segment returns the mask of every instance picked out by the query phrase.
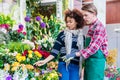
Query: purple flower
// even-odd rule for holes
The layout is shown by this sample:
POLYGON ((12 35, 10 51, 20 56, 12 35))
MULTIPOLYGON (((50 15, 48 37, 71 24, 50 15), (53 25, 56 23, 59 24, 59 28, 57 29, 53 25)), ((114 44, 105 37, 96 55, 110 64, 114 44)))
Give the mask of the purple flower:
POLYGON ((47 25, 43 22, 40 23, 41 28, 45 28, 46 26, 47 25))
POLYGON ((19 26, 19 29, 23 30, 23 26, 24 27, 21 23, 19 26))
POLYGON ((25 19, 26 22, 30 22, 30 17, 28 16, 26 16, 25 19))
POLYGON ((41 19, 40 16, 37 16, 36 19, 38 21, 42 20, 41 19))
POLYGON ((41 74, 44 74, 44 70, 43 71, 42 69, 41 74))
POLYGON ((12 76, 10 75, 9 74, 6 78, 6 80, 12 80, 12 76))

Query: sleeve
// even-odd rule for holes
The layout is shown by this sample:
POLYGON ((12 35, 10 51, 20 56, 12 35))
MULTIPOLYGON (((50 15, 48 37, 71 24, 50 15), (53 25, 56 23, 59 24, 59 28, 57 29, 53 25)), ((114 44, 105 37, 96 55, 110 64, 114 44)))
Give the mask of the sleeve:
POLYGON ((57 57, 59 53, 62 46, 63 40, 62 42, 62 38, 63 32, 59 32, 61 33, 57 36, 57 38, 54 43, 54 45, 51 51, 51 55, 54 55, 52 56, 57 57))
POLYGON ((97 25, 99 26, 94 30, 94 33, 91 39, 89 46, 85 49, 80 50, 80 52, 84 58, 87 58, 92 55, 96 53, 96 52, 100 47, 104 39, 104 35, 105 31, 103 27, 105 26, 101 26, 97 25))

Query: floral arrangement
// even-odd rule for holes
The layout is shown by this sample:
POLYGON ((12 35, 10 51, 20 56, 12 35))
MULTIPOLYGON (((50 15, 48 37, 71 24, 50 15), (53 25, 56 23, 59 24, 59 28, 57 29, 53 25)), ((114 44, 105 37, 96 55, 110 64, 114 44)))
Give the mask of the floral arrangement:
POLYGON ((115 66, 111 66, 107 68, 106 67, 105 74, 106 78, 107 77, 111 80, 116 80, 119 76, 120 78, 120 68, 116 68, 115 66))
POLYGON ((105 70, 105 76, 107 77, 111 80, 116 80, 116 78, 120 76, 120 73, 119 68, 116 68, 116 64, 117 54, 117 49, 112 49, 114 50, 109 50, 109 54, 106 59, 107 59, 107 68, 105 70))
POLYGON ((24 30, 24 26, 21 24, 19 25, 17 30, 13 30, 9 31, 10 40, 13 41, 23 41, 21 40, 25 39, 26 33, 24 30))
POLYGON ((105 71, 105 76, 109 78, 113 78, 117 73, 117 70, 115 66, 109 66, 105 71))

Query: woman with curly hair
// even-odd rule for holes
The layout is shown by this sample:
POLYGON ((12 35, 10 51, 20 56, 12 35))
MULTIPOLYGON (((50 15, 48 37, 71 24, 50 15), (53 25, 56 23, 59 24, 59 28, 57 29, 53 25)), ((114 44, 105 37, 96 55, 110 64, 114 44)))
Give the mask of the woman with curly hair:
POLYGON ((56 58, 59 54, 60 58, 59 56, 58 70, 60 74, 61 72, 62 76, 58 78, 60 79, 58 80, 80 80, 79 71, 79 57, 75 57, 73 53, 78 52, 81 48, 82 50, 83 44, 83 37, 81 29, 83 28, 84 22, 83 17, 80 11, 76 9, 71 10, 67 9, 65 12, 65 17, 66 29, 60 32, 57 38, 51 51, 51 55, 46 58, 45 60, 39 61, 34 64, 37 66, 41 66, 45 64, 54 58, 56 58), (72 60, 66 61, 64 59, 64 57, 68 58, 70 57, 74 57, 74 58, 70 59, 72 60))

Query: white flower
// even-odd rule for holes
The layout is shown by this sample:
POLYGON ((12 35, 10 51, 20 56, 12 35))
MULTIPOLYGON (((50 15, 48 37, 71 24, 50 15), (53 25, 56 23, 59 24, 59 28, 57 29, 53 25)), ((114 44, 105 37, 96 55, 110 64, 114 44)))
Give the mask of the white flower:
POLYGON ((55 40, 51 37, 47 40, 51 43, 55 42, 53 41, 55 40))
POLYGON ((38 44, 42 45, 41 44, 45 41, 41 40, 38 40, 38 44))
POLYGON ((35 76, 39 76, 39 73, 37 72, 36 71, 35 76))
POLYGON ((16 51, 11 55, 15 56, 19 53, 16 51))
POLYGON ((35 47, 34 43, 28 40, 24 40, 22 43, 30 45, 32 48, 33 50, 35 47))
POLYGON ((37 80, 35 78, 31 78, 30 80, 37 80))
POLYGON ((7 75, 9 75, 8 71, 5 71, 0 69, 0 80, 6 80, 7 75))
POLYGON ((42 45, 45 46, 43 47, 47 48, 47 44, 46 43, 42 45))
POLYGON ((16 71, 15 72, 13 75, 13 80, 25 80, 28 76, 27 69, 24 69, 22 72, 21 69, 20 69, 16 71))

